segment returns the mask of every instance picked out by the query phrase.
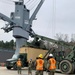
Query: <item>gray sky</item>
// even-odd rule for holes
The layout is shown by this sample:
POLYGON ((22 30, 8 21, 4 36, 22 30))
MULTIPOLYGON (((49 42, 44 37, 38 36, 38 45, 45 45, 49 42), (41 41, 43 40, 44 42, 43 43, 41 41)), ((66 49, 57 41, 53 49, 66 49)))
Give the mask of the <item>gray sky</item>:
MULTIPOLYGON (((38 34, 52 38, 55 38, 53 37, 57 34, 56 33, 68 34, 70 38, 71 34, 75 34, 75 0, 45 0, 44 4, 43 4, 38 13, 36 17, 37 17, 37 20, 35 21, 33 21, 33 25, 32 27, 34 31, 38 34)), ((13 1, 11 0, 0 0, 0 13, 2 13, 8 16, 9 17, 11 12, 14 11, 15 7, 14 8, 14 3, 10 1, 13 1)), ((14 39, 12 35, 12 32, 6 33, 4 33, 4 31, 0 29, 0 40, 9 41, 12 39, 14 39)), ((26 4, 27 8, 30 9, 32 9, 31 12, 35 11, 34 10, 34 8, 33 8, 39 0, 30 0, 30 2, 26 4)), ((0 20, 0 28, 4 26, 5 24, 5 22, 0 20)), ((25 3, 29 0, 24 0, 25 2, 25 3)))

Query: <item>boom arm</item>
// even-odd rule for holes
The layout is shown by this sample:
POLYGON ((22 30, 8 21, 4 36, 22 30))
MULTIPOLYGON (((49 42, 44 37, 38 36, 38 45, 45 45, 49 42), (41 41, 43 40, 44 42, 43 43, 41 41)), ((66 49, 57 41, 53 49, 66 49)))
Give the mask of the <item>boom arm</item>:
POLYGON ((60 41, 53 39, 43 36, 37 34, 36 33, 34 37, 38 38, 37 37, 42 39, 40 40, 44 40, 45 42, 45 40, 49 42, 56 43, 54 44, 65 46, 71 48, 75 47, 73 46, 75 45, 70 45, 69 43, 62 41, 60 41))
POLYGON ((2 29, 6 32, 7 32, 11 31, 15 24, 16 24, 13 20, 1 13, 0 14, 0 19, 4 20, 5 21, 9 22, 10 23, 5 26, 7 27, 3 27, 0 29, 2 29), (9 25, 10 25, 10 26, 9 27, 9 25))
POLYGON ((37 7, 32 15, 30 19, 30 24, 32 24, 32 22, 35 18, 35 17, 43 3, 44 3, 45 0, 41 0, 37 7))
POLYGON ((11 23, 16 24, 15 22, 8 17, 1 13, 0 14, 0 19, 1 19, 10 23, 11 25, 11 23))

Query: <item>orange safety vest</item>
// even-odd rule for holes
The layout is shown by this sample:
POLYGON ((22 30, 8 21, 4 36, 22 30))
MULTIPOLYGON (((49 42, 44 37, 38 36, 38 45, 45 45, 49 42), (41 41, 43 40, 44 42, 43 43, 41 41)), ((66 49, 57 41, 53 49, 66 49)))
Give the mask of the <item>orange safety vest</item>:
POLYGON ((56 69, 56 60, 54 58, 50 58, 49 61, 50 61, 50 65, 49 70, 53 70, 56 69))
POLYGON ((17 66, 21 67, 22 65, 21 61, 17 61, 17 66))
POLYGON ((43 70, 44 60, 40 59, 37 59, 36 62, 36 70, 43 70))

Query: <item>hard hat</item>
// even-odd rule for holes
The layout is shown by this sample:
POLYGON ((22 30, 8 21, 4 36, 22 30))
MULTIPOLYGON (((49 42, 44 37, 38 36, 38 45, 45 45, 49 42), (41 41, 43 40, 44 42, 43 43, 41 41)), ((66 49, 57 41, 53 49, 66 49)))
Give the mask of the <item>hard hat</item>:
POLYGON ((53 54, 49 54, 49 56, 53 57, 53 54))
POLYGON ((43 55, 41 54, 38 56, 41 58, 43 58, 43 55))

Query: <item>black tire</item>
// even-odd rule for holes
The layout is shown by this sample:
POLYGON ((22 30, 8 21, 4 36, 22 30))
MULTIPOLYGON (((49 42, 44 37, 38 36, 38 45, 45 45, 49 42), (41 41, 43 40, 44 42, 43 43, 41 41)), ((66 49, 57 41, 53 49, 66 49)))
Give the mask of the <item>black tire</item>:
POLYGON ((15 70, 17 70, 17 65, 15 63, 13 66, 14 71, 15 70))
POLYGON ((59 68, 63 74, 64 73, 69 74, 74 72, 74 66, 70 61, 66 60, 62 60, 59 65, 59 68))
POLYGON ((9 71, 12 67, 9 66, 6 67, 9 71))

